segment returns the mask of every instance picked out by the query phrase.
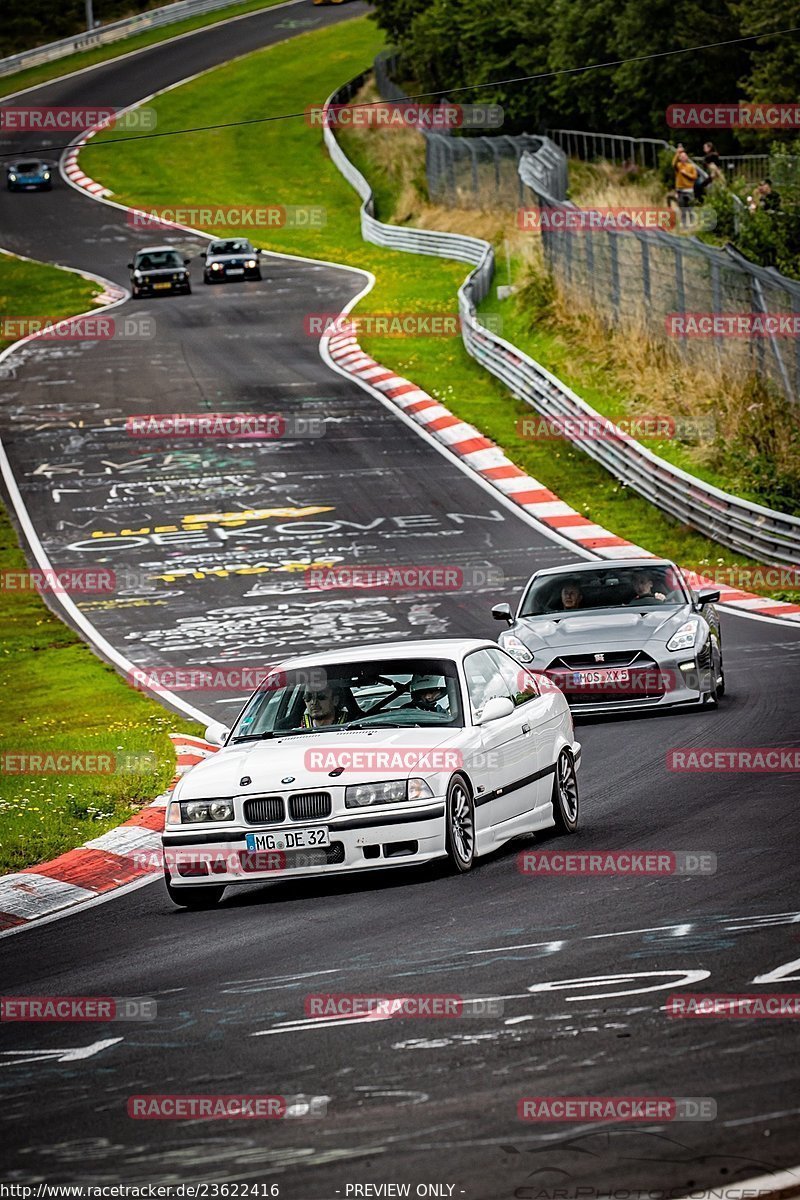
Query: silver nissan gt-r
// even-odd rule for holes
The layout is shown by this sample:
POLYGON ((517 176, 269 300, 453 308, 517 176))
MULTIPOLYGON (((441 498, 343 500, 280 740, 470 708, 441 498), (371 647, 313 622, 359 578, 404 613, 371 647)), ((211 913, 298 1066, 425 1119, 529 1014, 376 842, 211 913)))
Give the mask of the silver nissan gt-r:
POLYGON ((573 711, 604 713, 693 705, 716 706, 725 686, 719 617, 713 604, 719 601, 719 590, 693 591, 676 565, 667 560, 643 558, 600 562, 584 562, 537 571, 527 583, 515 616, 508 604, 497 604, 492 615, 510 626, 499 635, 500 646, 531 669, 546 675, 563 691, 573 711))

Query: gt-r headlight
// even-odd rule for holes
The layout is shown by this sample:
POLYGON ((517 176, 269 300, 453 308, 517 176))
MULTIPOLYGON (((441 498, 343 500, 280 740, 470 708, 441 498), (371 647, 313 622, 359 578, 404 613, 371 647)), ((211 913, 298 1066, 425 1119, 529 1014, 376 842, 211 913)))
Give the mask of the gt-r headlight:
POLYGON ((345 806, 349 808, 365 807, 370 805, 431 798, 434 794, 425 780, 416 778, 414 779, 379 782, 347 786, 345 793, 345 806))
POLYGON ((532 661, 534 657, 533 653, 529 649, 519 638, 514 635, 507 635, 503 640, 503 648, 507 650, 518 662, 525 663, 532 661))
POLYGON ((671 651, 677 651, 690 649, 694 647, 697 634, 700 626, 700 621, 696 618, 689 618, 677 631, 667 643, 667 649, 671 651))
MULTIPOLYGON (((201 823, 232 820, 234 816, 234 810, 232 801, 228 799, 214 799, 203 801, 188 801, 179 803, 180 823, 201 823)), ((175 815, 171 812, 171 816, 175 815)))

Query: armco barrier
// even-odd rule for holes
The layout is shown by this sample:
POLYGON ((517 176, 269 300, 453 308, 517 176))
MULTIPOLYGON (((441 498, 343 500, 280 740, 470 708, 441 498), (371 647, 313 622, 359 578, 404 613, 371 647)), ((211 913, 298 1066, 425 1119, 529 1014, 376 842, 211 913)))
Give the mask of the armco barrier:
MULTIPOLYGON (((361 232, 365 241, 394 250, 449 258, 473 264, 473 269, 459 290, 458 299, 463 341, 468 352, 517 396, 545 416, 604 421, 601 415, 528 355, 479 323, 475 308, 489 293, 494 271, 494 253, 490 243, 478 238, 385 224, 375 219, 372 189, 366 179, 349 160, 334 136, 333 129, 325 122, 322 135, 333 162, 361 197, 361 232)), ((794 565, 800 561, 800 519, 733 496, 702 481, 653 454, 616 426, 604 439, 580 440, 579 446, 628 487, 668 514, 728 547, 763 562, 794 565)), ((366 71, 339 88, 329 98, 325 106, 348 103, 369 75, 366 71)))
POLYGON ((59 59, 75 52, 84 51, 120 40, 133 34, 177 22, 187 18, 230 6, 233 0, 176 0, 176 2, 163 7, 147 11, 85 32, 16 54, 0 60, 0 77, 28 68, 59 59))

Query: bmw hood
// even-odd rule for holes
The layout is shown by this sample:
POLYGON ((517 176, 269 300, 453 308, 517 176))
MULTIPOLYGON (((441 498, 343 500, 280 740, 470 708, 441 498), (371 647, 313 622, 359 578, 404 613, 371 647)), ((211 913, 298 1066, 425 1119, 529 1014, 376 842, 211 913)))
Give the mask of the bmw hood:
POLYGON ((665 611, 659 608, 632 609, 628 611, 610 610, 584 613, 574 616, 566 615, 527 617, 520 618, 508 632, 519 638, 537 657, 537 652, 546 651, 574 653, 584 649, 593 650, 611 649, 616 647, 637 649, 642 648, 652 639, 664 645, 692 613, 691 606, 687 604, 665 611))
POLYGON ((181 780, 175 793, 175 799, 187 800, 229 797, 235 794, 315 790, 372 780, 430 776, 446 769, 446 746, 453 746, 464 730, 456 728, 420 728, 338 731, 334 728, 317 732, 227 746, 193 768, 181 780), (340 766, 345 767, 341 774, 331 777, 329 772, 340 766), (430 751, 438 751, 433 758, 425 760, 430 751))

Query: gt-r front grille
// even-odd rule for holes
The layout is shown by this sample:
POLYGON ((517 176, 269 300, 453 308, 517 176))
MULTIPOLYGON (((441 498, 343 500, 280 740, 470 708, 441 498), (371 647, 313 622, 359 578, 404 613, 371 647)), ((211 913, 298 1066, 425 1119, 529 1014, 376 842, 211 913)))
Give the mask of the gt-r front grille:
POLYGON ((655 667, 653 659, 638 650, 623 650, 619 651, 602 651, 585 653, 577 655, 566 655, 557 657, 552 661, 547 669, 560 669, 579 670, 596 669, 604 667, 627 667, 635 664, 642 667, 655 667), (598 654, 603 656, 598 660, 598 654))
POLYGON ((285 820, 285 811, 283 798, 278 796, 251 798, 246 800, 243 807, 245 821, 251 824, 271 824, 280 823, 285 820))
POLYGON ((322 818, 331 815, 331 795, 326 792, 310 793, 298 793, 290 795, 288 803, 289 815, 292 820, 305 820, 322 818))

